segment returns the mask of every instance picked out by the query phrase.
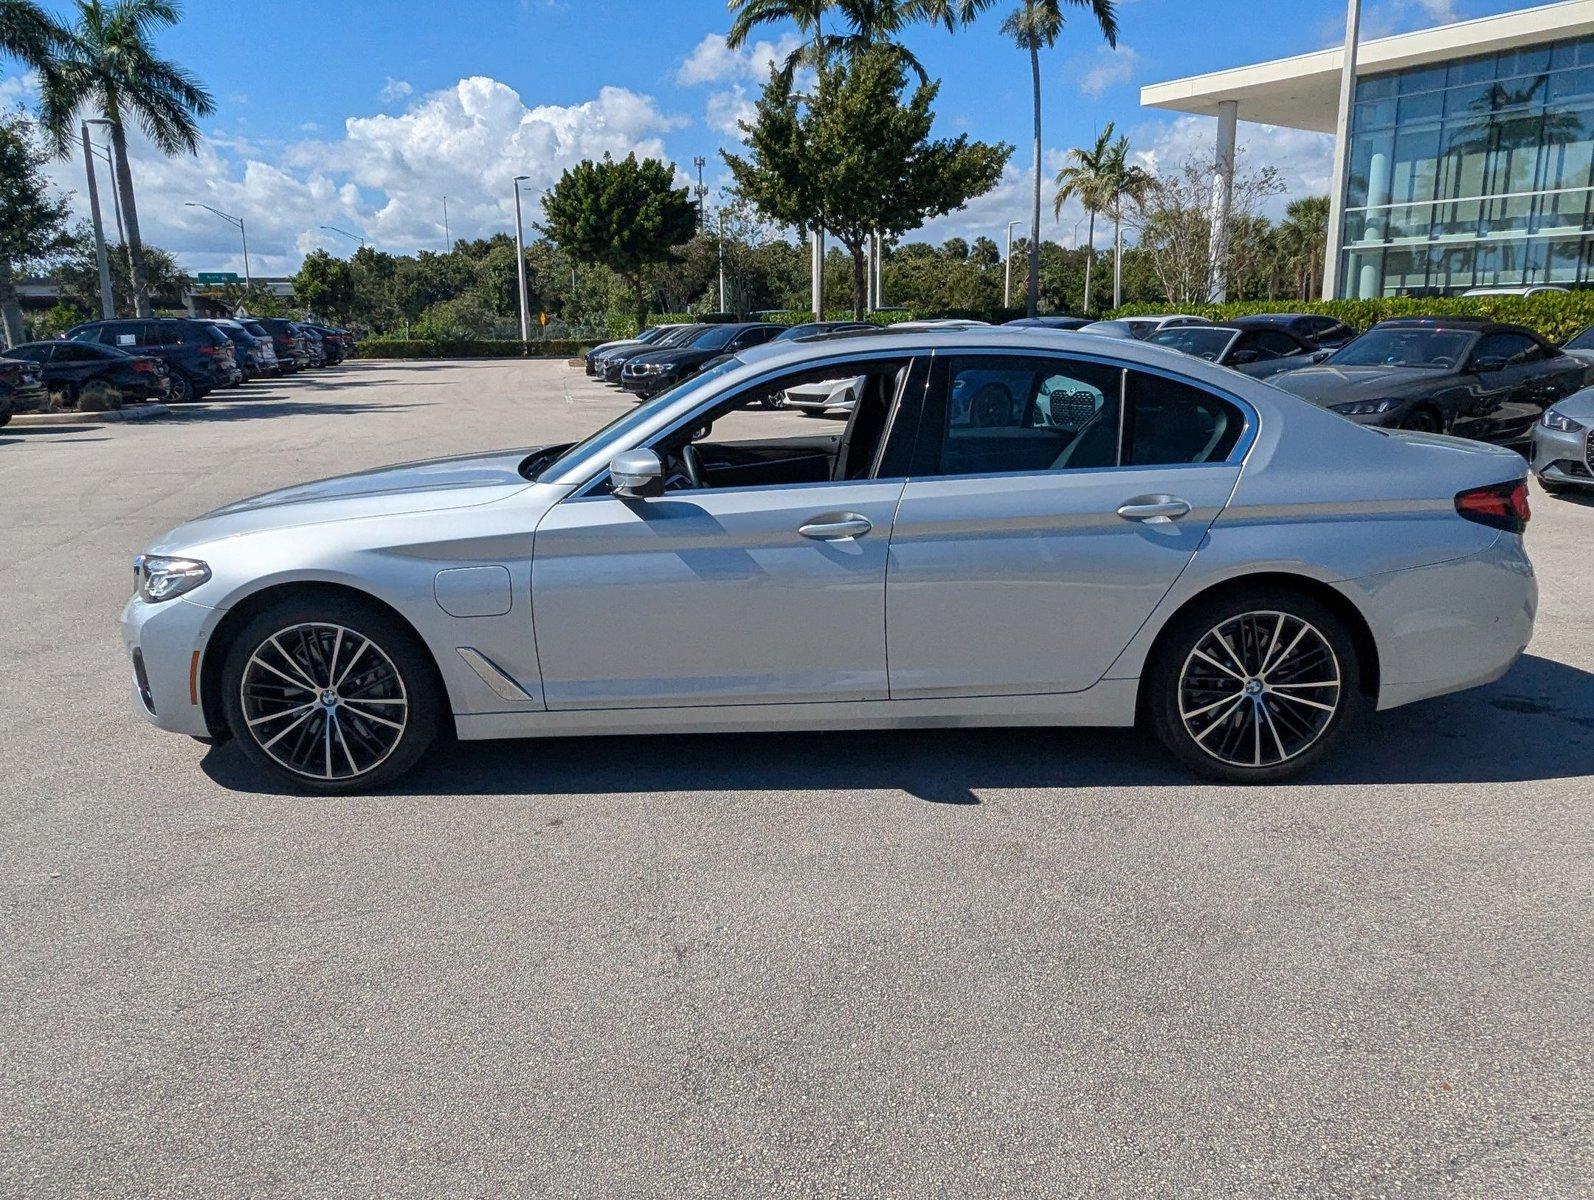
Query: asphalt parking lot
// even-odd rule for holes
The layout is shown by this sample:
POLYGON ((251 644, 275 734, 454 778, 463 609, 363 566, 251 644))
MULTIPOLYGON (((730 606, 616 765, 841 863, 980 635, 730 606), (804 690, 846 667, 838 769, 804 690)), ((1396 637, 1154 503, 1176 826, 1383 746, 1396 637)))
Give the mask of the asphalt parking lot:
MULTIPOLYGON (((1543 588, 1538 632, 1525 660, 1496 686, 1383 714, 1343 760, 1295 785, 1246 790, 1192 783, 1132 731, 1011 731, 600 739, 448 747, 390 795, 331 801, 264 792, 238 753, 155 732, 133 711, 114 619, 130 588, 130 558, 154 534, 225 501, 293 482, 398 460, 579 437, 629 405, 561 363, 354 363, 282 385, 256 384, 140 425, 0 429, 6 616, 0 628, 0 913, 0 1193, 8 1195, 1243 1195, 1573 1196, 1591 1188, 1591 812, 1594 808, 1594 505, 1536 495, 1529 543, 1543 588)), ((752 413, 749 427, 812 427, 795 414, 752 413)))

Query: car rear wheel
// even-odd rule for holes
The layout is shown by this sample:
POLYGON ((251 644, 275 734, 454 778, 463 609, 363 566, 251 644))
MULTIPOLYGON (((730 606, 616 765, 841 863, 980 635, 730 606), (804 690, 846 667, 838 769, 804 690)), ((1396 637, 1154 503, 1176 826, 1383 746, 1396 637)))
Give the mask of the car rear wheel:
POLYGON ((294 790, 327 794, 357 793, 384 787, 413 767, 435 738, 442 724, 442 700, 430 656, 414 634, 380 609, 353 600, 332 598, 279 604, 252 618, 228 648, 221 677, 228 725, 246 755, 276 781, 294 790))
POLYGON ((1181 762, 1207 777, 1235 783, 1271 782, 1291 777, 1326 755, 1366 710, 1355 643, 1340 616, 1313 598, 1281 589, 1256 589, 1201 605, 1177 618, 1160 642, 1146 674, 1145 712, 1160 741, 1181 762))
POLYGON ((169 401, 176 403, 186 402, 195 398, 193 385, 183 373, 173 370, 169 376, 169 401))

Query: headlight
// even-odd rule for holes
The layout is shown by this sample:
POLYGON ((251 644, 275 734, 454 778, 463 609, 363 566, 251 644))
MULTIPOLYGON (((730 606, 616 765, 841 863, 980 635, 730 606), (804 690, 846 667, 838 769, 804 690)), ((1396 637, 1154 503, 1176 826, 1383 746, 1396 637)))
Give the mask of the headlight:
POLYGON ((1542 416, 1541 423, 1545 428, 1562 433, 1573 433, 1580 432, 1586 427, 1582 424, 1553 409, 1549 409, 1542 416))
POLYGON ((138 593, 144 600, 154 603, 174 598, 193 590, 211 578, 211 571, 204 562, 184 558, 149 555, 140 555, 135 558, 134 568, 135 584, 138 593))
POLYGON ((1330 406, 1331 411, 1344 415, 1375 415, 1387 413, 1398 407, 1401 402, 1394 399, 1379 399, 1381 400, 1362 401, 1339 404, 1330 406))

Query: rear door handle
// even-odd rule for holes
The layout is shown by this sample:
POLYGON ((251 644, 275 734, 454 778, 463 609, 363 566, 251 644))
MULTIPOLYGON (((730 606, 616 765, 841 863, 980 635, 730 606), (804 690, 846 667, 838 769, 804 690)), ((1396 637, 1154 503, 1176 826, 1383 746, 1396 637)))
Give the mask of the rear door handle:
POLYGON ((1117 515, 1127 520, 1153 524, 1162 524, 1187 515, 1191 510, 1191 505, 1183 499, 1169 495, 1158 494, 1134 497, 1116 509, 1117 515))
POLYGON ((798 531, 802 536, 817 540, 846 540, 863 536, 872 530, 872 523, 860 514, 848 512, 820 514, 799 527, 798 531))

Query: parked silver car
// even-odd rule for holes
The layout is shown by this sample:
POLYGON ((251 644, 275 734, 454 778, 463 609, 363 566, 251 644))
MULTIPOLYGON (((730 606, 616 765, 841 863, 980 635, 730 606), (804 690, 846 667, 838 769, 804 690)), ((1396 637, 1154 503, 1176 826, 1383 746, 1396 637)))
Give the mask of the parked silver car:
POLYGON ((122 625, 139 707, 161 728, 206 739, 236 738, 251 761, 281 784, 328 793, 382 786, 413 765, 445 726, 464 739, 604 733, 998 725, 1146 725, 1186 765, 1222 780, 1278 780, 1320 758, 1362 714, 1495 680, 1519 657, 1531 633, 1537 590, 1521 537, 1527 516, 1524 460, 1508 451, 1438 435, 1370 430, 1244 376, 1162 348, 1063 332, 966 329, 763 345, 728 358, 576 444, 420 462, 292 487, 221 508, 159 538, 137 560, 122 625), (719 419, 806 381, 863 377, 846 427, 741 443, 715 439, 719 419))
POLYGON ((1541 483, 1550 491, 1578 488, 1594 488, 1594 387, 1590 387, 1556 402, 1546 410, 1534 428, 1532 438, 1532 468, 1541 483))

